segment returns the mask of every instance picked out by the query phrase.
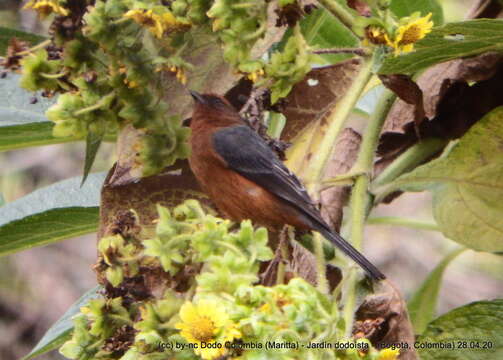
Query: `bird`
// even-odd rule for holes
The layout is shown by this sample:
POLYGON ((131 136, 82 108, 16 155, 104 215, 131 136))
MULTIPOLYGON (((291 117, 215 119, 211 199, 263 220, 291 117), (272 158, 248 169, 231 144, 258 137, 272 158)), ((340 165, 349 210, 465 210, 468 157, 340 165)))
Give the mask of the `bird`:
POLYGON ((318 232, 359 265, 373 280, 383 280, 386 276, 365 257, 326 223, 301 182, 284 164, 258 133, 248 125, 235 108, 224 97, 214 94, 203 94, 190 90, 195 103, 190 124, 191 132, 190 139, 191 153, 188 160, 191 169, 202 189, 225 217, 237 222, 248 219, 257 224, 272 230, 282 229, 285 225, 290 225, 300 230, 314 231, 318 232))

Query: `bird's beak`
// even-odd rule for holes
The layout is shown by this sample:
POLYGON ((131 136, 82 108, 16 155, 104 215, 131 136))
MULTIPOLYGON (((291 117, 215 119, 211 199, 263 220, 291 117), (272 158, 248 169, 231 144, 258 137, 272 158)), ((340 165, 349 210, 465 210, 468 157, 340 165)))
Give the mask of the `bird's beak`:
POLYGON ((194 100, 199 103, 204 104, 206 103, 206 101, 204 97, 199 93, 195 91, 191 90, 189 90, 190 93, 194 100))

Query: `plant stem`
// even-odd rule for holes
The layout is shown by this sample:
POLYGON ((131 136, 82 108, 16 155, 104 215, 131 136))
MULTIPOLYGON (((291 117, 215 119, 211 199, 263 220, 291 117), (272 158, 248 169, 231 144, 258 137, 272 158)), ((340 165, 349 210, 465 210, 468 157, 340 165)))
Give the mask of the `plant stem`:
POLYGON ((74 112, 73 115, 75 116, 79 116, 95 110, 99 109, 103 106, 111 101, 109 96, 113 93, 103 96, 100 101, 93 105, 86 107, 74 112))
POLYGON ((328 48, 326 49, 317 49, 312 51, 312 53, 317 54, 337 54, 346 53, 355 54, 360 56, 364 56, 368 54, 364 48, 328 48))
POLYGON ((26 55, 31 53, 36 50, 43 48, 49 45, 50 45, 51 41, 50 39, 48 40, 46 40, 28 49, 17 53, 14 55, 21 56, 26 55))
POLYGON ((411 147, 398 157, 375 178, 372 183, 372 189, 376 189, 384 185, 389 183, 404 173, 413 169, 434 154, 442 149, 447 144, 447 140, 436 138, 429 138, 421 141, 411 147))
POLYGON ((63 77, 67 75, 68 73, 65 71, 61 73, 52 74, 44 73, 40 73, 41 76, 47 79, 58 79, 63 77))
POLYGON ((435 231, 440 231, 438 224, 428 222, 420 221, 413 219, 405 218, 390 216, 384 216, 382 217, 372 217, 367 220, 367 224, 372 225, 391 225, 402 226, 417 229, 435 231))
POLYGON ((353 27, 355 20, 353 15, 348 11, 339 3, 335 0, 320 0, 319 3, 335 16, 345 25, 350 29, 353 27))
POLYGON ((323 247, 323 240, 319 233, 314 233, 313 238, 314 254, 316 258, 316 262, 317 286, 318 290, 324 294, 329 294, 329 288, 328 281, 326 277, 326 265, 324 252, 323 247))
MULTIPOLYGON (((374 156, 378 143, 379 137, 387 115, 396 97, 391 91, 385 90, 380 99, 375 111, 370 118, 369 123, 363 135, 362 141, 356 162, 351 172, 360 173, 356 178, 351 194, 350 202, 351 216, 350 220, 351 228, 351 243, 357 250, 361 250, 363 239, 364 223, 370 208, 370 197, 368 192, 369 184, 369 175, 373 167, 374 160, 374 156)), ((346 289, 344 311, 343 309, 347 335, 351 334, 354 314, 354 308, 356 301, 356 268, 349 269, 347 289, 346 289)))
POLYGON ((351 112, 372 75, 372 68, 373 62, 372 58, 365 58, 360 70, 350 87, 342 98, 332 109, 327 119, 328 125, 321 144, 314 160, 309 165, 305 173, 305 180, 309 189, 312 190, 312 194, 317 194, 319 189, 326 165, 330 158, 337 138, 348 116, 351 112))

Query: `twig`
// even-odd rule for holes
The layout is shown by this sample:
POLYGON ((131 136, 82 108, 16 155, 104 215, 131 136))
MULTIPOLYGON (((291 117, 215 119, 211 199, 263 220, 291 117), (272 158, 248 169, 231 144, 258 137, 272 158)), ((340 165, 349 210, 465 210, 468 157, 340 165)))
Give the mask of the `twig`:
POLYGON ((335 0, 319 0, 319 3, 335 16, 345 25, 352 30, 355 20, 353 15, 348 11, 339 3, 335 0))
POLYGON ((382 217, 375 217, 367 219, 367 224, 372 225, 391 225, 402 226, 417 229, 433 231, 438 231, 440 230, 438 225, 434 223, 419 221, 415 219, 404 218, 391 216, 384 216, 382 217))
MULTIPOLYGON (((385 90, 381 97, 377 107, 371 118, 367 127, 364 132, 360 149, 357 160, 351 172, 362 172, 356 178, 351 194, 350 202, 351 216, 351 243, 357 250, 361 250, 363 239, 364 223, 370 208, 370 197, 368 192, 369 182, 369 174, 373 167, 374 155, 377 148, 379 137, 387 115, 396 97, 391 91, 385 90)), ((346 298, 343 312, 346 326, 346 334, 350 335, 353 325, 354 311, 354 307, 356 303, 356 269, 354 268, 349 270, 348 278, 354 280, 347 283, 346 298)))
POLYGON ((327 119, 328 125, 321 144, 314 160, 309 165, 306 171, 305 181, 308 188, 312 194, 317 194, 319 189, 326 166, 331 156, 337 138, 344 125, 345 121, 351 112, 372 75, 372 68, 373 60, 370 58, 366 58, 362 65, 358 74, 345 94, 330 111, 327 119))
MULTIPOLYGON (((442 149, 446 145, 448 141, 444 139, 434 138, 428 138, 430 139, 425 139, 412 146, 399 156, 375 178, 372 183, 372 190, 376 189, 391 182, 404 173, 414 168, 442 149)), ((373 191, 371 192, 375 193, 377 192, 373 191)))
POLYGON ((317 54, 343 54, 347 53, 356 55, 363 56, 367 55, 367 51, 363 48, 329 48, 325 49, 317 49, 312 51, 312 53, 317 54))

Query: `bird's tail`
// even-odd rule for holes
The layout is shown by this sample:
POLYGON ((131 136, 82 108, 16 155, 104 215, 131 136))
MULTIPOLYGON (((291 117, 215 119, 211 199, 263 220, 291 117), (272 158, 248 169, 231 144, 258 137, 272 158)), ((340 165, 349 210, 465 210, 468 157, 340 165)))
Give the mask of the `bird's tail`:
POLYGON ((363 255, 350 244, 342 237, 338 234, 330 231, 322 227, 315 230, 318 231, 327 239, 331 242, 348 256, 352 259, 368 273, 373 279, 378 280, 382 280, 386 278, 384 274, 376 267, 363 255))

